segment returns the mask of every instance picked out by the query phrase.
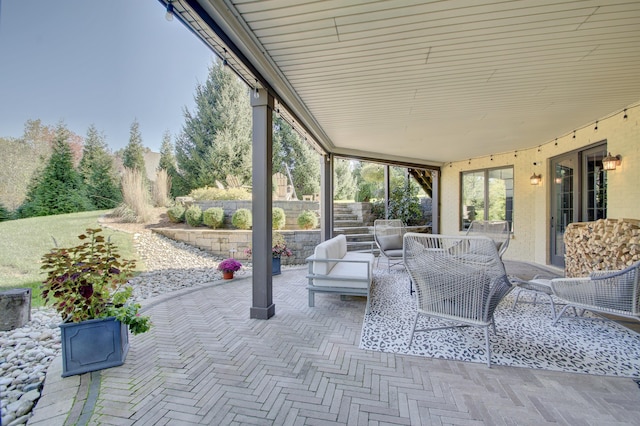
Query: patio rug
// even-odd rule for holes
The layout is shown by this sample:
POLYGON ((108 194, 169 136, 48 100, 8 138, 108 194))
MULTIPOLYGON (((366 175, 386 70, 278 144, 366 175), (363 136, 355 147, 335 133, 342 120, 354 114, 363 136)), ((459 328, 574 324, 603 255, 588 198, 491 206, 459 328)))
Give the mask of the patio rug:
MULTIPOLYGON (((501 302, 494 315, 498 335, 489 332, 492 357, 492 364, 601 375, 640 378, 640 335, 612 321, 563 318, 553 327, 548 304, 518 303, 515 310, 511 309, 513 298, 513 291, 501 302)), ((469 327, 428 332, 416 332, 410 348, 408 342, 416 311, 415 293, 410 297, 408 276, 404 271, 376 272, 371 289, 370 304, 364 318, 360 344, 361 349, 480 363, 487 363, 483 328, 469 327)), ((417 328, 447 325, 442 321, 421 316, 417 328)), ((524 292, 519 300, 529 300, 524 292)))

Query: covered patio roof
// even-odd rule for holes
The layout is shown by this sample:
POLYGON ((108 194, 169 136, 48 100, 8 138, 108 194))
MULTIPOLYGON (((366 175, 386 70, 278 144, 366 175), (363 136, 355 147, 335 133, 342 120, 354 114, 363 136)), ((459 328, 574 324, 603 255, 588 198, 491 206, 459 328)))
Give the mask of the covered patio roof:
POLYGON ((602 1, 537 0, 477 2, 466 0, 435 1, 399 0, 380 1, 358 0, 299 1, 277 0, 173 0, 174 13, 220 55, 252 86, 269 89, 291 114, 300 131, 332 153, 434 165, 534 147, 594 123, 640 99, 640 2, 616 0, 602 1))

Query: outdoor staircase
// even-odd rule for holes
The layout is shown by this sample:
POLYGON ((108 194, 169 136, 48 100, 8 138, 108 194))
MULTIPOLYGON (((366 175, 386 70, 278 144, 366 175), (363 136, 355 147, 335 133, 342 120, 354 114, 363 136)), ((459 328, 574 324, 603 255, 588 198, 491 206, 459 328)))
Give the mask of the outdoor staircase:
POLYGON ((377 248, 375 245, 373 235, 373 227, 365 225, 362 221, 359 220, 357 215, 352 212, 348 204, 338 203, 334 203, 334 227, 333 236, 344 234, 347 239, 347 251, 357 251, 370 252, 374 247, 374 254, 377 254, 377 248))

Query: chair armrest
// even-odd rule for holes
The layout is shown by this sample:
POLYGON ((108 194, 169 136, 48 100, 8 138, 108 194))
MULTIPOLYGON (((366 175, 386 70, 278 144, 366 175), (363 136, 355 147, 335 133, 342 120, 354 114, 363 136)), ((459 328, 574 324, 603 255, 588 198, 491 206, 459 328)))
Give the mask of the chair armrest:
POLYGON ((307 263, 318 262, 331 262, 354 263, 363 263, 368 264, 372 263, 368 260, 362 259, 354 259, 332 258, 316 258, 313 255, 305 259, 307 263))

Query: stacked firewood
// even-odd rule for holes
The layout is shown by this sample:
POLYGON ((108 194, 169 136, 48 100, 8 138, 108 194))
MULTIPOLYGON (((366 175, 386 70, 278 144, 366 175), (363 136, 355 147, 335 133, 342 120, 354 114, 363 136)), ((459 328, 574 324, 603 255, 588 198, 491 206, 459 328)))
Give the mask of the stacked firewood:
POLYGON ((565 276, 570 277, 580 277, 587 276, 594 270, 621 270, 640 259, 640 220, 630 219, 601 219, 593 222, 573 223, 568 226, 564 235, 564 241, 566 249, 565 260, 565 276))

